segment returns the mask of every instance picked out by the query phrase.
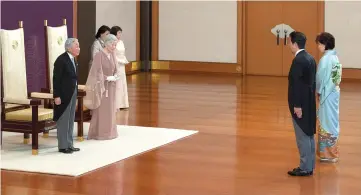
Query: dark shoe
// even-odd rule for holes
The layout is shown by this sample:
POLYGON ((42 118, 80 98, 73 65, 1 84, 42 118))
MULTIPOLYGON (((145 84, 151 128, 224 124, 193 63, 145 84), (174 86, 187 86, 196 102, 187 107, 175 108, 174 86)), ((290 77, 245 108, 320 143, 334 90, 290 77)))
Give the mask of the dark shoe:
MULTIPOLYGON (((298 167, 294 169, 293 170, 293 171, 298 170, 299 171, 303 171, 298 167)), ((312 172, 311 170, 310 175, 313 175, 313 171, 312 172)))
POLYGON ((288 174, 292 176, 309 176, 313 175, 313 171, 308 171, 310 172, 306 171, 301 170, 299 167, 292 170, 293 171, 288 171, 288 174))
POLYGON ((81 149, 72 147, 70 148, 68 149, 75 152, 80 151, 80 150, 81 149))
POLYGON ((69 154, 73 153, 73 151, 69 149, 59 149, 59 152, 69 154))

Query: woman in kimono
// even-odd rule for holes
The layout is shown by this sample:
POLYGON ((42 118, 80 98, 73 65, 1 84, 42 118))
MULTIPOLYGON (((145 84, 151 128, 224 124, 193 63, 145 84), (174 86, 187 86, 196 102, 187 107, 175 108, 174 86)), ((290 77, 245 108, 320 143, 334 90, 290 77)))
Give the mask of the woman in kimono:
POLYGON ((115 54, 116 45, 118 40, 114 35, 110 34, 104 38, 104 49, 95 54, 85 87, 86 95, 84 98, 84 105, 88 108, 92 110, 92 117, 89 130, 88 139, 93 139, 102 140, 113 139, 117 137, 116 114, 116 82, 118 79, 117 74, 117 62, 115 54))
POLYGON ((324 32, 317 36, 316 41, 319 50, 323 55, 318 65, 316 77, 316 91, 319 99, 318 118, 319 122, 318 131, 318 142, 317 153, 320 158, 321 162, 337 162, 339 157, 338 145, 340 128, 339 123, 339 117, 340 85, 342 73, 342 67, 336 54, 335 47, 335 38, 329 33, 324 32))
POLYGON ((96 53, 100 51, 104 48, 104 39, 110 32, 110 28, 108 26, 104 25, 102 25, 98 30, 95 36, 95 39, 92 45, 91 50, 90 62, 89 63, 89 68, 91 67, 93 59, 96 53))
POLYGON ((121 39, 122 29, 118 26, 113 26, 110 31, 110 33, 116 36, 118 40, 115 53, 116 53, 117 61, 117 65, 119 80, 116 85, 118 85, 116 95, 117 93, 117 108, 120 109, 127 109, 129 106, 128 94, 127 87, 127 82, 125 70, 125 65, 129 63, 125 55, 125 49, 123 41, 121 39))

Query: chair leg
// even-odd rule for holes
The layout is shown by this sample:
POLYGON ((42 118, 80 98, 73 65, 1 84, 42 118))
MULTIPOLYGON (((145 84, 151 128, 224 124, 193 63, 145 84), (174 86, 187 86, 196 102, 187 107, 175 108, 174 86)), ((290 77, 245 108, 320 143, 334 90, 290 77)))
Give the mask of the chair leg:
POLYGON ((38 123, 38 106, 32 106, 32 155, 38 155, 38 136, 39 132, 38 123))
POLYGON ((30 140, 30 135, 28 133, 24 133, 24 139, 23 143, 25 144, 29 144, 30 140))
POLYGON ((81 120, 77 123, 78 131, 78 136, 77 140, 81 142, 84 141, 83 132, 83 123, 81 120))
POLYGON ((49 131, 44 131, 43 134, 43 138, 48 138, 49 136, 49 131))
POLYGON ((34 155, 38 155, 38 134, 37 132, 33 132, 32 135, 32 154, 34 155))
POLYGON ((77 124, 78 130, 78 141, 84 141, 83 133, 83 129, 84 115, 83 104, 83 100, 82 98, 78 98, 78 105, 79 119, 77 124))

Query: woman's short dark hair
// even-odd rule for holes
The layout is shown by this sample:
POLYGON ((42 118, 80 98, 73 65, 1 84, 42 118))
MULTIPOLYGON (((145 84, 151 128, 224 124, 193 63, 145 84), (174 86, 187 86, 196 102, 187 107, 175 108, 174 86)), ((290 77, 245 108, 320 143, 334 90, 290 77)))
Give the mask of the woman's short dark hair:
POLYGON ((325 50, 331 50, 335 48, 335 39, 333 35, 327 32, 324 32, 320 34, 316 37, 316 43, 319 43, 325 45, 325 50))
POLYGON ((104 25, 102 25, 98 30, 95 36, 96 39, 98 39, 101 35, 102 34, 106 32, 106 31, 110 31, 110 28, 108 26, 104 25))
POLYGON ((114 26, 110 29, 110 33, 116 36, 118 31, 122 32, 122 29, 118 26, 114 26))

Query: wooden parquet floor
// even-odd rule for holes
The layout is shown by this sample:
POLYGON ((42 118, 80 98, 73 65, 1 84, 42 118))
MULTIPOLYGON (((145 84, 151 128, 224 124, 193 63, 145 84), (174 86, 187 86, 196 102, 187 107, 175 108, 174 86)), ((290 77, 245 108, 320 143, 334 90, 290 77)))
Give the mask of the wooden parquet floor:
POLYGON ((361 195, 361 81, 344 81, 341 86, 341 97, 340 116, 341 120, 340 161, 336 164, 322 164, 317 162, 314 176, 305 178, 295 178, 287 176, 287 171, 297 166, 299 161, 292 124, 287 105, 287 77, 243 77, 231 75, 175 73, 140 73, 129 77, 128 85, 129 89, 130 109, 120 112, 117 117, 119 124, 200 130, 198 134, 135 157, 105 167, 78 178, 4 171, 1 172, 2 195, 201 195, 361 195))

